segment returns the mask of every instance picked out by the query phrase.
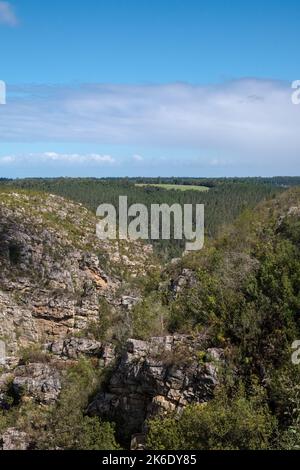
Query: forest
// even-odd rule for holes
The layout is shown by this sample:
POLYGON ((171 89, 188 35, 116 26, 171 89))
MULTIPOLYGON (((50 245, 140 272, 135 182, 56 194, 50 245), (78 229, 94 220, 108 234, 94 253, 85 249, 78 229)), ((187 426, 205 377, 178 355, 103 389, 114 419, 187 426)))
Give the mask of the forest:
MULTIPOLYGON (((5 179, 0 180, 0 186, 21 189, 27 189, 52 193, 83 204, 94 213, 99 205, 105 203, 113 204, 118 209, 119 196, 128 196, 128 205, 139 203, 145 204, 149 208, 151 204, 160 204, 164 203, 171 205, 175 203, 183 204, 205 204, 205 235, 209 240, 220 234, 225 225, 234 221, 236 217, 246 209, 250 209, 256 206, 260 201, 273 198, 288 187, 300 184, 300 177, 248 178, 160 178, 156 178, 40 178, 18 179, 13 180, 5 179), (140 187, 139 184, 161 184, 193 186, 207 186, 210 190, 203 192, 194 190, 180 191, 150 186, 140 187)), ((167 261, 180 255, 184 251, 185 240, 172 240, 154 240, 153 244, 156 252, 167 261)))

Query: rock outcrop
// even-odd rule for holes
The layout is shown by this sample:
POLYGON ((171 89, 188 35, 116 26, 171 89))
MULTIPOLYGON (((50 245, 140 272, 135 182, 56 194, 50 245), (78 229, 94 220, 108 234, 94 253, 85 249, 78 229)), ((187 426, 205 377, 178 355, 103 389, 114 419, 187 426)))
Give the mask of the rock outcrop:
POLYGON ((27 434, 15 428, 8 428, 0 437, 0 450, 8 451, 17 450, 28 450, 30 446, 30 445, 27 434))
MULTIPOLYGON (((146 273, 151 263, 151 248, 141 243, 132 243, 113 241, 101 241, 96 236, 96 217, 82 206, 52 195, 21 192, 0 192, 0 338, 5 344, 6 356, 13 356, 19 348, 32 344, 62 339, 68 335, 83 331, 92 323, 98 321, 102 314, 101 307, 101 299, 105 300, 112 309, 129 309, 135 301, 130 292, 124 298, 124 293, 119 297, 118 291, 126 282, 124 278, 146 273)), ((4 358, 2 353, 1 362, 4 358)))
POLYGON ((204 338, 200 336, 196 338, 184 335, 173 335, 175 336, 155 337, 148 341, 143 341, 131 339, 127 342, 125 350, 119 359, 105 391, 101 391, 90 405, 88 411, 92 415, 97 415, 114 420, 118 423, 121 430, 122 438, 128 439, 133 434, 144 431, 147 418, 159 414, 164 414, 171 411, 180 412, 183 407, 190 403, 197 402, 202 403, 211 399, 218 381, 218 369, 223 360, 223 351, 219 349, 206 347, 204 338), (122 424, 126 425, 126 431, 122 432, 122 424))
POLYGON ((65 338, 67 339, 55 342, 49 343, 45 345, 45 350, 54 355, 64 359, 77 359, 83 355, 89 356, 102 357, 103 351, 102 343, 98 341, 92 339, 86 338, 70 338, 65 338))
MULTIPOLYGON (((150 247, 141 243, 107 242, 98 240, 95 233, 96 220, 91 213, 82 206, 55 196, 21 192, 15 193, 3 192, 0 196, 0 364, 4 370, 0 376, 0 407, 5 410, 15 404, 31 401, 42 407, 46 407, 58 401, 66 369, 83 356, 92 358, 96 368, 110 368, 109 381, 89 405, 87 412, 116 422, 120 437, 129 442, 133 434, 141 437, 146 429, 147 418, 169 412, 180 413, 183 407, 194 402, 206 402, 212 398, 218 381, 218 370, 223 360, 223 350, 210 349, 205 335, 192 336, 176 335, 152 338, 147 341, 129 339, 121 353, 111 340, 116 333, 104 341, 95 336, 90 326, 101 323, 105 308, 119 319, 118 328, 125 328, 132 310, 141 298, 139 289, 127 280, 140 275, 144 275, 153 267, 150 247), (38 347, 28 355, 31 346, 38 347), (21 355, 27 350, 27 358, 21 355)), ((30 445, 26 435, 16 428, 11 427, 2 434, 0 445, 4 449, 26 449, 30 445)), ((183 289, 195 284, 194 272, 184 269, 172 287, 175 297, 183 289)), ((135 438, 137 448, 141 440, 135 438)))
POLYGON ((25 397, 32 399, 39 403, 50 404, 56 401, 60 393, 61 385, 60 374, 55 368, 47 364, 37 363, 33 363, 31 364, 17 367, 14 371, 14 378, 12 382, 12 391, 15 397, 19 400, 25 397))

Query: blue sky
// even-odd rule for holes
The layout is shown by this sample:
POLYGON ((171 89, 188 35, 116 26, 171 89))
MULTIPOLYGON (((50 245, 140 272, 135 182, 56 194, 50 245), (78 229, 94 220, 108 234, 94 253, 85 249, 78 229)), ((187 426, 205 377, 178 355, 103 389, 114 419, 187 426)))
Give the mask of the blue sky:
POLYGON ((291 104, 291 81, 299 79, 300 1, 251 1, 151 0, 89 0, 72 2, 68 0, 13 0, 0 3, 0 79, 7 83, 7 104, 0 107, 0 176, 87 175, 197 175, 202 176, 300 174, 299 151, 300 107, 291 104))

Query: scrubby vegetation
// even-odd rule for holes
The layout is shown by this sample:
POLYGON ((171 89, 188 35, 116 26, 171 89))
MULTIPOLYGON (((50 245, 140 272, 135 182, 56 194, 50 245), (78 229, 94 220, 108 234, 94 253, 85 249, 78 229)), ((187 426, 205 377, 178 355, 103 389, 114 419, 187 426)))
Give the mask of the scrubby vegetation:
POLYGON ((115 432, 113 423, 103 422, 97 417, 90 417, 85 413, 89 400, 100 386, 101 381, 105 379, 99 372, 99 368, 88 359, 82 359, 66 371, 62 390, 58 402, 50 406, 37 406, 34 401, 22 401, 11 408, 10 412, 3 413, 0 417, 0 430, 12 426, 25 432, 29 441, 33 443, 34 449, 41 450, 61 449, 66 450, 107 450, 120 449, 115 439, 115 432))
POLYGON ((149 422, 149 431, 147 441, 147 448, 152 449, 165 450, 169 449, 176 450, 244 450, 269 449, 275 436, 276 424, 276 418, 272 416, 266 402, 264 390, 257 387, 247 397, 244 390, 241 386, 236 394, 230 398, 224 390, 220 391, 212 401, 202 404, 191 405, 185 408, 180 417, 172 416, 164 419, 156 418, 149 422))
MULTIPOLYGON (((79 200, 93 210, 100 202, 113 202, 127 188, 130 202, 205 202, 207 209, 208 232, 213 236, 207 239, 205 249, 184 256, 179 261, 166 264, 161 273, 156 271, 147 279, 135 278, 132 285, 140 290, 143 299, 126 312, 126 334, 138 339, 143 339, 172 333, 205 334, 212 346, 222 348, 225 358, 217 391, 212 401, 187 406, 182 413, 155 417, 148 422, 147 449, 300 449, 300 366, 293 364, 291 358, 293 341, 300 338, 300 188, 293 188, 286 190, 285 186, 294 184, 295 180, 280 178, 272 180, 213 180, 178 180, 179 184, 204 184, 212 188, 206 193, 191 191, 166 191, 154 188, 136 188, 135 183, 143 184, 148 181, 75 180, 47 180, 24 180, 5 184, 50 191, 79 200), (178 279, 186 276, 193 280, 175 288, 178 279), (225 227, 225 223, 234 219, 234 224, 225 227)), ((57 404, 44 408, 21 402, 0 417, 0 430, 12 426, 26 431, 33 439, 37 448, 92 449, 117 449, 113 424, 86 415, 86 409, 90 399, 101 386, 101 379, 92 361, 82 360, 66 374, 63 391, 57 404)), ((103 314, 98 324, 89 325, 89 334, 102 341, 114 325, 107 305, 100 305, 103 314)), ((35 358, 43 360, 38 349, 23 350, 23 364, 35 358)), ((170 357, 170 364, 187 357, 188 352, 170 357)), ((159 246, 173 256, 178 247, 159 246)), ((206 360, 199 351, 199 362, 206 360)))
MULTIPOLYGON (((291 346, 293 341, 300 337, 299 311, 300 307, 300 251, 299 238, 300 189, 295 189, 287 192, 276 200, 262 205, 256 211, 244 213, 232 228, 227 230, 219 239, 201 252, 187 255, 177 267, 179 273, 183 267, 193 270, 196 281, 194 286, 183 289, 175 300, 167 296, 167 303, 170 309, 169 330, 174 331, 208 331, 215 344, 226 349, 226 365, 221 390, 207 406, 195 405, 187 408, 180 417, 158 418, 151 422, 148 442, 149 448, 204 449, 234 449, 275 448, 294 449, 299 448, 300 425, 299 387, 300 379, 300 367, 291 363, 291 346)), ((173 265, 168 274, 176 278, 173 265)))

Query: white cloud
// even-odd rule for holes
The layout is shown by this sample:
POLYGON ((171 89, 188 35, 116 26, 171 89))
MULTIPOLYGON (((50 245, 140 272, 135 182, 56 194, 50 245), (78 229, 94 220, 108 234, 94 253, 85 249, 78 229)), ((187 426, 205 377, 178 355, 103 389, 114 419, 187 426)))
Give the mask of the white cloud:
POLYGON ((18 24, 18 20, 11 3, 10 3, 6 1, 0 1, 0 24, 8 25, 9 26, 13 27, 17 25, 18 24))
POLYGON ((224 158, 214 158, 210 160, 209 163, 212 167, 224 167, 232 165, 233 162, 232 159, 224 158))
POLYGON ((0 157, 0 166, 1 164, 8 165, 15 162, 16 161, 16 157, 14 156, 9 155, 7 156, 0 157))
MULTIPOLYGON (((300 107, 291 104, 291 84, 270 80, 244 79, 211 86, 199 86, 182 83, 163 85, 102 85, 68 86, 30 86, 8 87, 7 105, 0 107, 0 141, 5 142, 72 142, 109 145, 118 145, 153 148, 167 149, 174 148, 177 153, 182 149, 183 160, 187 149, 200 159, 211 160, 211 166, 230 166, 234 168, 238 162, 246 166, 265 163, 270 164, 281 161, 288 174, 290 168, 299 167, 300 143, 299 133, 300 123, 300 107)), ((60 155, 59 159, 69 161, 75 158, 79 161, 88 156, 60 155)), ((87 158, 104 163, 103 156, 91 156, 87 158)), ((140 156, 134 156, 131 160, 138 162, 140 156)), ((48 161, 57 157, 47 155, 48 161)))
POLYGON ((136 154, 132 156, 132 159, 136 162, 143 162, 144 160, 144 159, 141 155, 137 154, 136 154))
POLYGON ((116 161, 112 156, 108 155, 103 155, 91 153, 92 154, 70 154, 51 152, 45 152, 43 153, 33 153, 17 155, 7 155, 0 157, 0 165, 22 164, 29 164, 31 165, 44 163, 49 164, 53 163, 61 165, 112 165, 116 163, 116 161))

